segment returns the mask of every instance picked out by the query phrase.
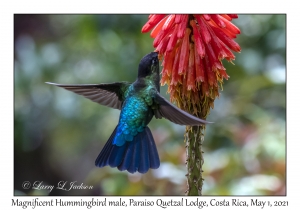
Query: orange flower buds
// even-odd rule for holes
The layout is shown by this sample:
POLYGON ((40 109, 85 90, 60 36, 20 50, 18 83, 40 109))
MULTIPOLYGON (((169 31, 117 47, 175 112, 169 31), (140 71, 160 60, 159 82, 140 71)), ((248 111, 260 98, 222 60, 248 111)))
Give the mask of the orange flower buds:
POLYGON ((230 62, 236 58, 231 51, 240 52, 242 48, 233 40, 240 31, 230 20, 239 17, 234 14, 196 14, 192 15, 184 14, 169 15, 150 15, 148 21, 142 29, 143 33, 150 31, 152 28, 151 37, 155 38, 153 44, 160 56, 164 58, 163 63, 161 85, 168 84, 169 86, 168 90, 171 95, 171 100, 176 101, 179 106, 185 108, 192 113, 199 115, 205 116, 210 110, 203 111, 203 104, 209 107, 213 107, 213 101, 218 94, 219 84, 223 84, 223 78, 228 79, 228 76, 222 62, 224 58, 230 62), (201 113, 194 110, 189 110, 189 107, 202 109, 201 113), (199 101, 200 99, 205 102, 199 101))

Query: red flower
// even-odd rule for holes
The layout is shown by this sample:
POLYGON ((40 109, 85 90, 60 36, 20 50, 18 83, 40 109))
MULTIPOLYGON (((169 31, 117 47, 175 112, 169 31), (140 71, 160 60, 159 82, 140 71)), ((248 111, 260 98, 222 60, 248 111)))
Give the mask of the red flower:
MULTIPOLYGON (((227 14, 198 14, 190 15, 186 14, 166 15, 161 14, 157 15, 149 15, 148 21, 142 28, 143 33, 148 32, 152 29, 150 36, 155 38, 153 44, 160 56, 164 58, 163 62, 161 85, 169 84, 169 91, 171 95, 171 100, 182 106, 190 105, 195 105, 199 100, 199 98, 207 97, 212 99, 211 107, 212 107, 214 98, 219 95, 218 90, 218 82, 222 85, 223 78, 228 79, 228 76, 222 62, 224 58, 230 62, 236 58, 231 51, 241 52, 240 46, 233 40, 240 31, 235 25, 231 23, 231 19, 239 17, 237 15, 227 14), (191 104, 187 101, 193 102, 191 104)), ((196 113, 195 109, 191 111, 196 113)))

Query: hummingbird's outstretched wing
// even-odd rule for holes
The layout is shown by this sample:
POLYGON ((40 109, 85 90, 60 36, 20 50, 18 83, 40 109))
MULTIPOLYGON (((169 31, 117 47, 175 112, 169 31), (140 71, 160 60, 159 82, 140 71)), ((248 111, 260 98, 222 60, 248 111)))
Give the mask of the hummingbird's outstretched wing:
POLYGON ((169 120, 174 123, 181 125, 196 125, 213 123, 196 117, 182 110, 175 106, 163 97, 160 93, 156 92, 154 99, 158 105, 158 109, 154 110, 156 118, 160 118, 163 117, 169 120))
POLYGON ((124 101, 124 93, 130 85, 131 83, 124 82, 120 82, 103 84, 77 84, 73 85, 63 84, 58 84, 54 83, 46 82, 48 84, 57 86, 73 92, 83 96, 93 101, 106 106, 117 109, 121 109, 123 101, 124 101))

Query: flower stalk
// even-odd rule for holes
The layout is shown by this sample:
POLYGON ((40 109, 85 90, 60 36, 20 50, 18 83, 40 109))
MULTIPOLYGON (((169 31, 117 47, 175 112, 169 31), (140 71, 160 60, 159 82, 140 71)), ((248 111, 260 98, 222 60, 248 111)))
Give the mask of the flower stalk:
POLYGON ((185 134, 186 150, 187 157, 186 158, 186 164, 187 170, 188 170, 186 175, 187 179, 187 186, 186 195, 202 195, 202 191, 203 181, 202 172, 203 172, 202 168, 204 161, 203 157, 202 144, 204 140, 204 133, 205 129, 204 125, 202 126, 193 126, 188 129, 187 130, 185 134))

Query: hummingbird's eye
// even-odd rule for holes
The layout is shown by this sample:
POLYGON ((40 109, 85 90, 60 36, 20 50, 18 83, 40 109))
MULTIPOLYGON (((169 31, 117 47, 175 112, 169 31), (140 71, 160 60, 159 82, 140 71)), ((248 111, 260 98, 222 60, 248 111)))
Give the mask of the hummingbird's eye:
POLYGON ((157 59, 153 59, 152 62, 152 64, 156 64, 157 63, 157 59))

